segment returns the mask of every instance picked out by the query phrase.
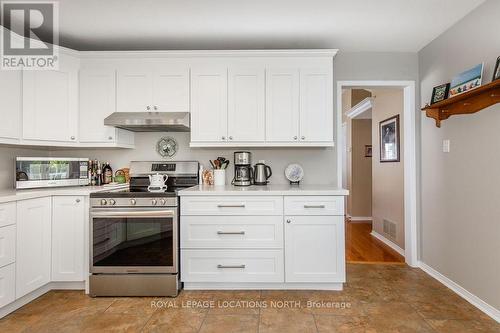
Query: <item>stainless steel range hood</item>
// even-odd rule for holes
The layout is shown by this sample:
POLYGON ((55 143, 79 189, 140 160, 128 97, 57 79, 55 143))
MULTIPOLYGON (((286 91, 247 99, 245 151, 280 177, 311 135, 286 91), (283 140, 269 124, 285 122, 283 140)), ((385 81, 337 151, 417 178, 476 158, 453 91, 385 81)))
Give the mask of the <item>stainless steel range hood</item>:
POLYGON ((190 116, 189 112, 116 112, 104 119, 104 125, 116 127, 136 132, 190 132, 190 116))

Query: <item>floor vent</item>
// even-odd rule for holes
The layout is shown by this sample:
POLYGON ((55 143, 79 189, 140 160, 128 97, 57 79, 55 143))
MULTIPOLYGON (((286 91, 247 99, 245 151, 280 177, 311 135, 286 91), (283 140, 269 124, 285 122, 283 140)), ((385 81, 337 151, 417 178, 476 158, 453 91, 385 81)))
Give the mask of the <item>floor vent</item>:
POLYGON ((386 219, 384 219, 383 222, 383 232, 391 238, 394 239, 396 238, 396 224, 386 219))

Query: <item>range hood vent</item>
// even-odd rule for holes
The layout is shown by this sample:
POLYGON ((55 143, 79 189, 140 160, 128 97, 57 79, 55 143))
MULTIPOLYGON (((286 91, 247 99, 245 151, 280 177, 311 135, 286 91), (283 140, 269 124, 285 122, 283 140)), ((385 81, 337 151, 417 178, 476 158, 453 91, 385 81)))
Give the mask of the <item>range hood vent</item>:
POLYGON ((189 112, 116 112, 104 119, 104 125, 120 128, 136 132, 190 132, 190 116, 189 112))

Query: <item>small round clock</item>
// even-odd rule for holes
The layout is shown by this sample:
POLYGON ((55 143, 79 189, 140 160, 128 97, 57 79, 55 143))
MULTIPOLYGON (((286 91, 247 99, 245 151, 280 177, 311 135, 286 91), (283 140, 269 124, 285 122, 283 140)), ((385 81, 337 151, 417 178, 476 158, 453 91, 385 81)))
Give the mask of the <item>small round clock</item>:
POLYGON ((170 137, 163 137, 157 142, 156 146, 156 150, 158 154, 165 158, 169 158, 174 156, 177 153, 178 147, 177 141, 174 138, 170 137))

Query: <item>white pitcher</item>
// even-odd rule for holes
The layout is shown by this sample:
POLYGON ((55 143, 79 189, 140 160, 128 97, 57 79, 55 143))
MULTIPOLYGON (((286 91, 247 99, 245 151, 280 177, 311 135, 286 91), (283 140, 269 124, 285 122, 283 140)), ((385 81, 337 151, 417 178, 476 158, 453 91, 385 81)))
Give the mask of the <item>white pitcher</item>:
POLYGON ((150 184, 148 187, 148 191, 163 191, 167 188, 166 184, 168 177, 167 175, 162 175, 158 173, 153 175, 149 175, 149 180, 150 184))

